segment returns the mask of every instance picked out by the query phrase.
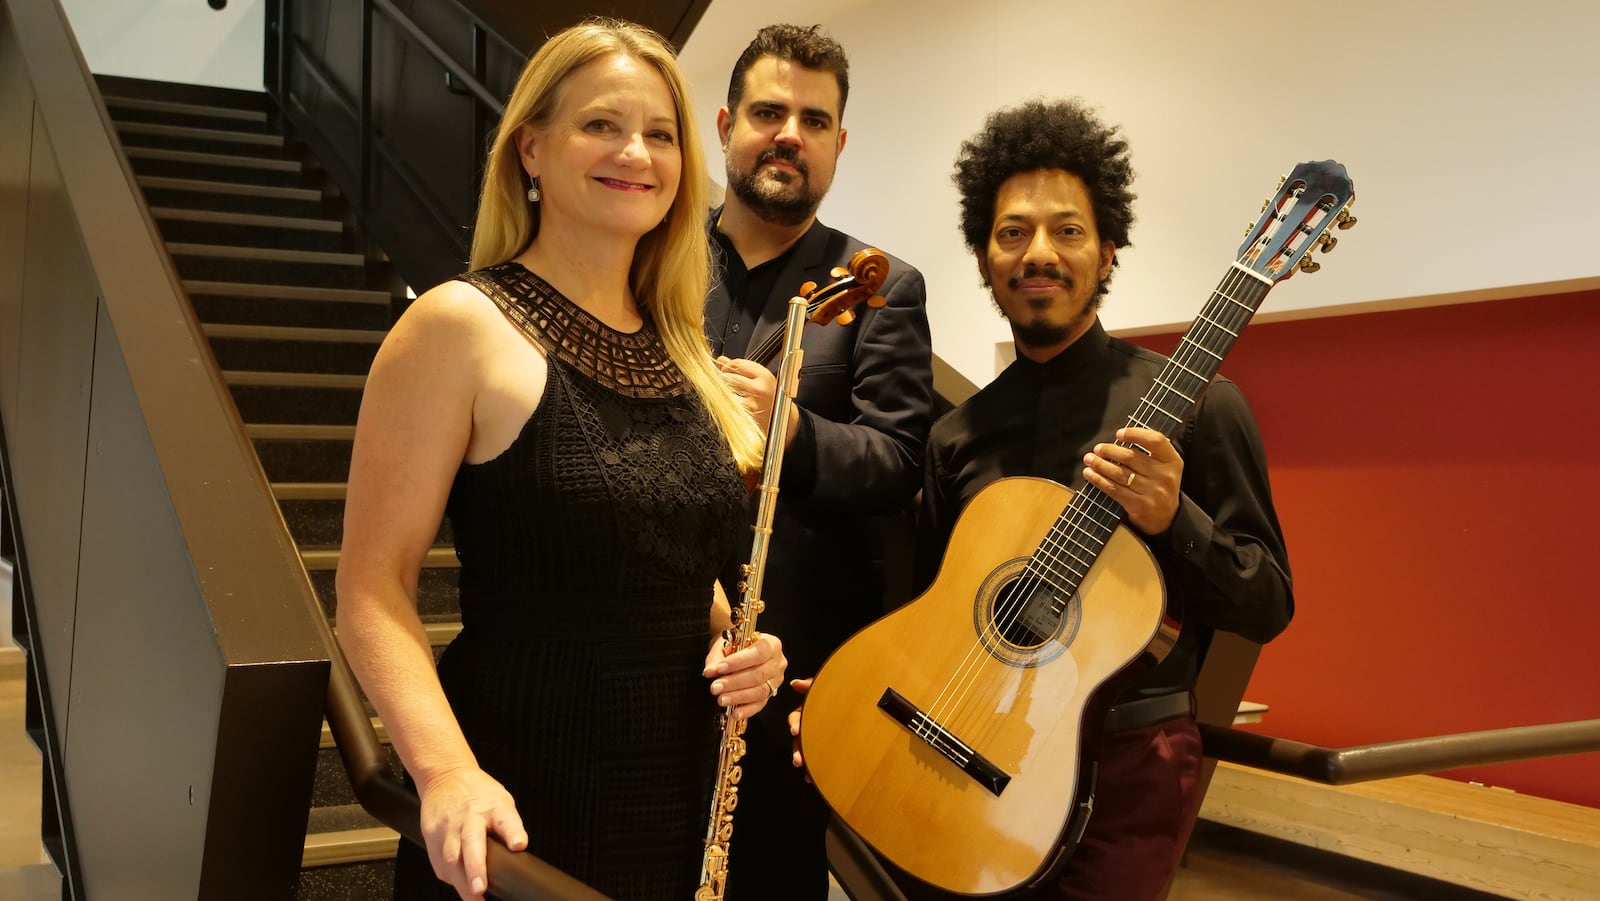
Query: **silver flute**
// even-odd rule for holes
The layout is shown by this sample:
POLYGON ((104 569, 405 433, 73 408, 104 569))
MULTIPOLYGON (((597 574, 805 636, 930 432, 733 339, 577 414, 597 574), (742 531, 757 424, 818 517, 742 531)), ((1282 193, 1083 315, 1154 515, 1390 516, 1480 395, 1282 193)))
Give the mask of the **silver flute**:
MULTIPOLYGON (((852 321, 854 305, 865 300, 872 307, 882 306, 885 300, 875 294, 887 275, 887 257, 880 251, 868 248, 853 255, 848 268, 835 268, 831 274, 838 280, 820 290, 810 281, 789 301, 780 366, 767 437, 750 561, 741 566, 740 603, 731 610, 732 628, 723 633, 724 653, 731 654, 757 641, 756 621, 765 606, 762 596, 763 577, 775 512, 786 436, 804 354, 801 345, 805 322, 852 321)), ((746 752, 745 733, 748 720, 733 716, 731 710, 724 712, 717 775, 706 836, 700 884, 695 893, 695 901, 721 901, 727 884, 729 847, 742 772, 739 762, 746 752)))

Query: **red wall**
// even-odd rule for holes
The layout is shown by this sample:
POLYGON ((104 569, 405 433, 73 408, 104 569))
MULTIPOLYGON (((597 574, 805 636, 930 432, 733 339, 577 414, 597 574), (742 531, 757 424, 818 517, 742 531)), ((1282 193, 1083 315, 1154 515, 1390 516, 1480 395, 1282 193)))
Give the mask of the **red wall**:
MULTIPOLYGON (((1261 732, 1331 746, 1600 717, 1600 596, 1594 577, 1600 546, 1600 291, 1250 326, 1222 369, 1243 387, 1261 425, 1295 579, 1296 615, 1287 632, 1265 649, 1246 696, 1271 705, 1261 732)), ((1448 775, 1600 808, 1599 753, 1457 771, 1448 775)), ((1139 342, 1168 353, 1179 335, 1140 338, 1139 342)))

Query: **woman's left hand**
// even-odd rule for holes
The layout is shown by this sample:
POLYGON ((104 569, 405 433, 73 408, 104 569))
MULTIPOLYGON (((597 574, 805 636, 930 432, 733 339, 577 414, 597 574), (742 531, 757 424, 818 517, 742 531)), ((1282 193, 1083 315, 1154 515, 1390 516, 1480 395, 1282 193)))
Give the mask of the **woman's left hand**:
POLYGON ((715 638, 707 656, 703 675, 713 680, 709 688, 721 707, 729 708, 735 718, 747 719, 759 712, 776 694, 776 687, 782 684, 787 663, 780 638, 766 633, 757 633, 756 639, 747 647, 735 653, 725 655, 723 638, 715 638))

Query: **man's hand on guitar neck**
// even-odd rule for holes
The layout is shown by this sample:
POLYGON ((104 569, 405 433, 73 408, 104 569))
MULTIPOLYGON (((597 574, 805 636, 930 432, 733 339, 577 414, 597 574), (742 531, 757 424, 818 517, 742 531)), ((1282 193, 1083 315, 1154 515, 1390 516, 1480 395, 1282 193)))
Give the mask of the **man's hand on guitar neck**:
POLYGON ((1122 505, 1126 511, 1128 523, 1145 535, 1158 535, 1170 528, 1178 510, 1183 461, 1165 434, 1148 428, 1129 427, 1117 430, 1116 439, 1120 444, 1099 443, 1084 458, 1084 478, 1122 505))

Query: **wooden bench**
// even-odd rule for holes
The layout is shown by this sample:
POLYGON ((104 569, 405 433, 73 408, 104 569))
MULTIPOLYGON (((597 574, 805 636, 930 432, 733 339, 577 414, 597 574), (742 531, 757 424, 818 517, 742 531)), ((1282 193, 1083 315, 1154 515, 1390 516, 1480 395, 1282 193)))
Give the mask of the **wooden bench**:
POLYGON ((1584 901, 1600 900, 1600 810, 1432 776, 1408 776, 1342 786, 1331 786, 1221 762, 1215 771, 1200 813, 1201 818, 1509 898, 1584 901))

